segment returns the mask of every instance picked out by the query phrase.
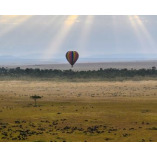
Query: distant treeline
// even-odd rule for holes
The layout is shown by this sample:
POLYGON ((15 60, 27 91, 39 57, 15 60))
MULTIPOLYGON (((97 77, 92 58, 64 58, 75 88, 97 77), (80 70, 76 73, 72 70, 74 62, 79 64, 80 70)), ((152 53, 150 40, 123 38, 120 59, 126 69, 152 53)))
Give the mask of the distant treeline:
POLYGON ((22 79, 27 78, 48 80, 52 79, 59 79, 64 80, 62 79, 73 80, 85 79, 88 80, 92 79, 99 80, 116 80, 120 79, 122 80, 127 79, 138 78, 142 79, 147 78, 151 78, 156 79, 157 77, 157 71, 156 67, 152 67, 151 69, 138 69, 140 70, 134 69, 129 69, 131 70, 125 69, 113 69, 115 68, 104 69, 100 68, 99 70, 77 71, 69 70, 63 70, 43 69, 34 69, 30 68, 22 69, 19 67, 12 69, 2 67, 1 69, 0 67, 0 78, 1 80, 8 79, 22 79))

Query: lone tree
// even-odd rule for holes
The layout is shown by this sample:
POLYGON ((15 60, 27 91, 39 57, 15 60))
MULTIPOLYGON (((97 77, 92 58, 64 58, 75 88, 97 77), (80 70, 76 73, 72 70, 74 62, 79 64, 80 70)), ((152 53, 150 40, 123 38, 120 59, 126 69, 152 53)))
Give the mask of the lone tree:
POLYGON ((41 99, 43 97, 36 95, 31 96, 29 97, 32 98, 35 102, 35 106, 37 106, 36 103, 37 99, 41 99))

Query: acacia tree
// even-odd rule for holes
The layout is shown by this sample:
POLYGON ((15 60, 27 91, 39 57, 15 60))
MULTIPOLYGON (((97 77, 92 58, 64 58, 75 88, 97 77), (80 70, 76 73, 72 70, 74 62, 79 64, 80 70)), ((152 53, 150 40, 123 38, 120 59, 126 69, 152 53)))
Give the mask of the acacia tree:
POLYGON ((37 99, 41 99, 43 97, 36 95, 31 96, 29 97, 34 100, 35 104, 35 106, 37 106, 36 103, 37 99))

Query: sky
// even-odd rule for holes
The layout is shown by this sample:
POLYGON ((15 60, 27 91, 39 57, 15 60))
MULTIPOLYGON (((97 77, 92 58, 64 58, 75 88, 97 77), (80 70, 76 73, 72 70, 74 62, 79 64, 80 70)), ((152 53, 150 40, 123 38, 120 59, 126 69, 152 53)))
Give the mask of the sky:
POLYGON ((61 62, 66 62, 65 55, 67 51, 72 50, 78 51, 80 56, 79 60, 80 62, 119 61, 152 60, 157 60, 157 16, 139 16, 135 15, 131 16, 122 16, 114 15, 116 16, 102 15, 96 16, 92 15, 86 16, 70 15, 64 16, 60 15, 56 16, 51 15, 47 16, 17 16, 7 15, 5 16, 0 16, 0 61, 6 62, 21 61, 26 60, 32 62, 35 60, 41 62, 43 61, 48 62, 52 62, 56 63, 61 62))

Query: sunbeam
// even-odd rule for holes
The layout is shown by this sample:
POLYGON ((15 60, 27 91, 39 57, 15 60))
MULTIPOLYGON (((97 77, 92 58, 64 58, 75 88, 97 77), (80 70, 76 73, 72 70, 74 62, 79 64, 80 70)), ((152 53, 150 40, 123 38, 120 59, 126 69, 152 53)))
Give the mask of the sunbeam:
POLYGON ((80 34, 80 40, 79 45, 80 49, 83 49, 86 43, 88 38, 91 31, 92 25, 94 20, 94 16, 92 15, 88 15, 85 20, 83 25, 82 30, 80 34))
POLYGON ((25 16, 19 15, 1 15, 0 18, 0 37, 1 37, 6 34, 13 30, 13 29, 17 27, 24 22, 28 20, 31 16, 29 16, 23 15, 25 16))
POLYGON ((75 22, 79 22, 76 20, 78 19, 78 15, 71 15, 67 17, 64 21, 63 25, 59 31, 57 32, 55 36, 54 35, 51 43, 46 51, 45 51, 43 56, 41 57, 44 59, 50 59, 52 56, 53 55, 56 53, 57 53, 57 51, 64 41, 67 36, 67 35, 75 22))
POLYGON ((147 39, 150 45, 154 48, 155 44, 155 43, 152 37, 144 25, 142 21, 139 16, 135 16, 135 19, 138 25, 140 26, 141 30, 147 39))
POLYGON ((124 58, 136 59, 137 58, 154 58, 156 53, 157 47, 156 45, 157 37, 156 29, 157 25, 157 16, 101 16, 87 15, 83 16, 73 15, 69 15, 37 16, 11 16, 5 15, 7 16, 0 16, 0 56, 7 55, 20 57, 32 59, 33 58, 38 59, 44 62, 50 62, 56 59, 55 63, 56 62, 61 62, 65 61, 65 53, 70 50, 78 51, 82 60, 85 58, 91 59, 96 58, 96 60, 100 60, 97 58, 114 58, 113 60, 124 58))
POLYGON ((134 30, 135 34, 138 39, 138 41, 139 41, 142 48, 146 47, 145 46, 144 41, 143 43, 143 39, 141 35, 141 32, 140 32, 138 27, 136 21, 135 21, 133 16, 128 16, 129 18, 129 20, 134 30))
POLYGON ((129 16, 129 20, 131 24, 134 29, 136 35, 141 45, 143 53, 148 51, 147 49, 149 48, 149 53, 151 50, 151 53, 154 53, 156 50, 155 42, 149 32, 146 28, 139 16, 135 15, 133 16, 129 16))
POLYGON ((112 15, 112 21, 113 29, 114 43, 115 50, 119 51, 118 42, 119 41, 117 33, 118 32, 117 25, 117 20, 115 15, 112 15))

